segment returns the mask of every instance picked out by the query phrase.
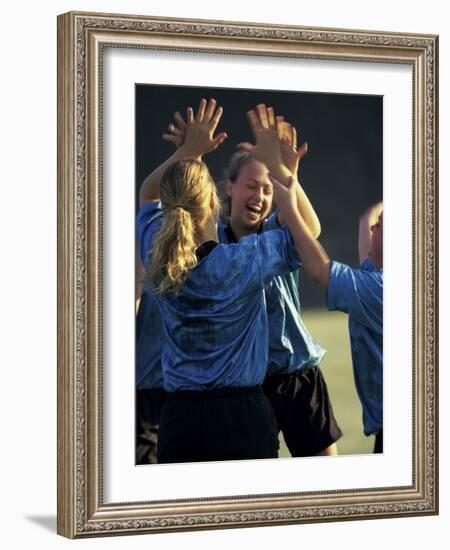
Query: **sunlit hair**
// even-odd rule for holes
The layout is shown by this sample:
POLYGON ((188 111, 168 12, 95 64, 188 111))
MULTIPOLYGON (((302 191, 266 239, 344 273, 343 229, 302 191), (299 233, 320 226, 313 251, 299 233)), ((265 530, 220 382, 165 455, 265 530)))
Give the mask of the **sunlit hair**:
POLYGON ((221 214, 227 219, 231 214, 231 199, 226 192, 226 184, 228 181, 235 183, 245 165, 254 160, 254 157, 245 151, 238 151, 232 155, 226 168, 224 171, 220 189, 220 194, 222 209, 221 214))
POLYGON ((200 238, 207 224, 212 219, 217 220, 219 209, 219 203, 214 183, 205 164, 196 160, 186 159, 175 163, 169 166, 162 178, 160 185, 160 195, 163 212, 163 221, 152 248, 151 259, 148 275, 149 282, 160 295, 170 291, 177 291, 186 278, 189 271, 195 267, 197 263, 196 249, 201 245, 200 238))

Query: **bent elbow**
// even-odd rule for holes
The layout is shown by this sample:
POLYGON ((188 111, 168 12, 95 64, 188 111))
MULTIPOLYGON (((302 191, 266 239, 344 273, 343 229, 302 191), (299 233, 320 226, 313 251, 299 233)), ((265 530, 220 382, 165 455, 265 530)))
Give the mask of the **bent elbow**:
POLYGON ((328 285, 329 277, 331 262, 327 262, 313 269, 309 274, 313 282, 325 289, 328 285))
POLYGON ((319 222, 315 227, 313 232, 313 236, 316 241, 319 237, 321 233, 321 226, 319 222))

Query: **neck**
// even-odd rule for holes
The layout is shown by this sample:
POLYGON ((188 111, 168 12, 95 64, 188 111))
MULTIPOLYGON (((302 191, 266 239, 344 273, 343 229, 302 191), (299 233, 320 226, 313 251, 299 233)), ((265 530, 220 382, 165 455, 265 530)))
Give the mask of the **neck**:
POLYGON ((229 223, 229 224, 238 242, 242 237, 255 233, 259 230, 259 225, 254 228, 249 228, 236 223, 231 217, 229 223))
POLYGON ((199 238, 200 245, 208 241, 213 241, 218 242, 218 238, 216 221, 212 218, 209 219, 204 229, 199 238))

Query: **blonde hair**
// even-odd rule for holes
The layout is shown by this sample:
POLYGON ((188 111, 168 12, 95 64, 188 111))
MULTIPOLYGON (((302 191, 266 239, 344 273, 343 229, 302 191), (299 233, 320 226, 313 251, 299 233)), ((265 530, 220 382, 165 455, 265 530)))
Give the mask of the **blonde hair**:
POLYGON ((162 225, 156 237, 152 250, 148 276, 149 281, 156 291, 161 295, 169 291, 177 291, 186 278, 188 274, 197 264, 196 249, 202 244, 199 240, 209 220, 213 217, 217 219, 219 207, 219 203, 214 183, 205 164, 192 159, 187 159, 171 164, 163 175, 160 185, 160 195, 164 215, 162 225))

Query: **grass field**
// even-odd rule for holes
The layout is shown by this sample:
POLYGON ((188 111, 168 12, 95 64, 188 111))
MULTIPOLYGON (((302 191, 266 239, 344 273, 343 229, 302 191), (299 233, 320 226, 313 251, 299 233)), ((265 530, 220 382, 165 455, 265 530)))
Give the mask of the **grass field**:
MULTIPOLYGON (((348 329, 348 315, 337 312, 329 312, 325 310, 318 310, 304 309, 301 314, 309 331, 314 338, 327 352, 320 366, 325 378, 336 418, 344 435, 337 443, 339 455, 372 453, 375 438, 363 436, 362 412, 360 403, 356 393, 353 377, 348 329)), ((289 452, 282 441, 280 452, 280 457, 290 457, 289 452)))

